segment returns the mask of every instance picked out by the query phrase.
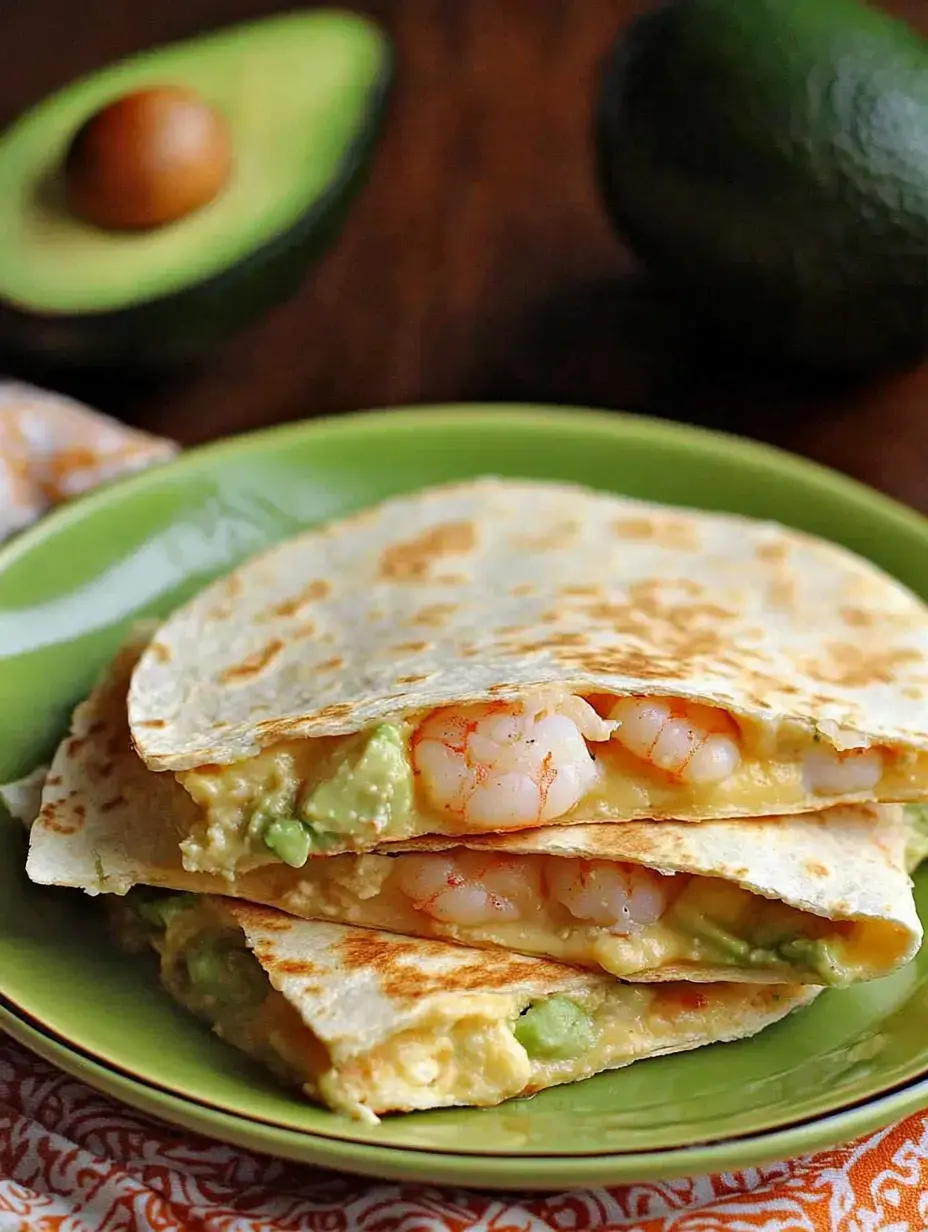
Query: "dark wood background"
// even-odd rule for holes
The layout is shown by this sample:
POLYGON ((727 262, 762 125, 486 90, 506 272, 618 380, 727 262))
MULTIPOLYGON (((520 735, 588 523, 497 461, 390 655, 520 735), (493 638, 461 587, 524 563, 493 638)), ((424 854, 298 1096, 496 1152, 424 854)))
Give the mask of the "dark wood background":
MULTIPOLYGON (((623 408, 720 426, 772 441, 838 467, 928 512, 928 368, 876 384, 848 387, 790 381, 714 354, 659 303, 607 225, 595 193, 589 131, 597 63, 617 31, 649 0, 350 0, 385 23, 397 46, 397 84, 387 130, 368 185, 336 247, 306 280, 299 296, 235 338, 196 369, 155 384, 70 379, 66 389, 134 422, 192 443, 281 421, 365 406, 469 400, 548 401, 623 408)), ((267 0, 4 0, 0 10, 0 123, 74 76, 133 50, 288 6, 267 0)), ((891 6, 928 32, 928 4, 899 0, 891 6)))

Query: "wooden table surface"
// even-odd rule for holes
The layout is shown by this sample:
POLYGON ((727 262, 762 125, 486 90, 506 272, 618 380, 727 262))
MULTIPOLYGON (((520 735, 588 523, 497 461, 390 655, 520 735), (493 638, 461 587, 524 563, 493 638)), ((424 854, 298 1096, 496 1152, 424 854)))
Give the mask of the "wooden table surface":
MULTIPOLYGON (((588 119, 597 63, 621 26, 650 0, 350 0, 385 23, 397 46, 397 85, 387 129, 367 187, 337 245, 307 279, 297 297, 230 341, 196 369, 157 384, 69 379, 66 389, 113 413, 189 444, 286 420, 347 409, 394 404, 481 400, 567 403, 629 409, 724 427, 779 444, 838 467, 928 512, 928 368, 865 387, 798 385, 711 354, 660 304, 605 221, 593 181, 588 119)), ((130 0, 6 0, 0 11, 0 123, 69 79, 135 49, 286 7, 268 0, 130 0)), ((891 6, 928 32, 928 5, 901 0, 891 6)))

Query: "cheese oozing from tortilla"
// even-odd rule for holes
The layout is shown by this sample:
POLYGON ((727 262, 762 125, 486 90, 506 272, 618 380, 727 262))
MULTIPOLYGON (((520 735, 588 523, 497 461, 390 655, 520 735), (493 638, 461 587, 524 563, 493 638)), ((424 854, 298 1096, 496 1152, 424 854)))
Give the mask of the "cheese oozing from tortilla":
MULTIPOLYGON (((738 723, 726 712, 714 708, 737 750, 737 765, 719 781, 695 781, 689 770, 694 758, 674 770, 658 764, 660 749, 639 756, 624 746, 621 724, 610 738, 587 741, 588 759, 579 769, 554 759, 542 774, 522 776, 519 789, 527 789, 529 802, 510 809, 504 793, 485 811, 468 806, 474 793, 467 787, 445 807, 437 807, 424 766, 414 764, 417 735, 428 714, 351 735, 280 742, 243 761, 176 772, 176 777, 202 811, 202 817, 181 845, 186 869, 227 875, 281 859, 299 868, 311 854, 370 849, 381 843, 430 834, 459 835, 526 828, 538 825, 676 818, 711 819, 795 813, 844 801, 916 798, 919 778, 928 772, 928 756, 881 747, 836 751, 813 725, 788 724, 776 730, 755 720, 738 723), (576 802, 555 816, 540 814, 558 775, 582 775, 589 780, 576 802), (538 790, 538 809, 532 805, 532 789, 538 790)), ((479 762, 482 746, 476 742, 446 751, 445 762, 462 755, 474 783, 491 782, 503 773, 495 762, 479 762)), ((603 724, 616 698, 595 697, 595 719, 603 724)), ((578 699, 564 693, 564 707, 578 699)))
POLYGON ((759 988, 748 997, 734 985, 716 985, 709 994, 685 985, 638 987, 580 973, 541 964, 553 989, 550 997, 492 986, 466 986, 431 999, 428 1015, 369 1046, 355 1046, 349 1059, 335 1060, 333 1051, 308 1024, 314 1011, 291 1004, 249 949, 234 912, 214 897, 185 895, 154 898, 135 891, 125 899, 108 899, 111 928, 122 947, 134 951, 147 941, 160 955, 162 983, 174 999, 210 1024, 221 1038, 269 1068, 279 1079, 335 1110, 370 1122, 388 1111, 447 1106, 487 1106, 633 1062, 639 1058, 750 1034, 814 997, 819 989, 759 988), (745 1015, 750 1026, 732 1027, 732 1011, 745 1015))

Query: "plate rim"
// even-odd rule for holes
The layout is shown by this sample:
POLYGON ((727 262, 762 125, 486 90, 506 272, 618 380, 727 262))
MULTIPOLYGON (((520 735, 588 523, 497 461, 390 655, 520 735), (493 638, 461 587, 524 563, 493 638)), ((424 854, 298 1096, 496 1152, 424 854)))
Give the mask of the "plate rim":
MULTIPOLYGON (((928 516, 862 481, 773 444, 721 430, 625 410, 598 409, 569 404, 543 404, 499 402, 450 402, 372 408, 328 414, 248 431, 197 444, 168 459, 112 479, 49 510, 0 546, 0 570, 73 520, 119 500, 124 493, 156 486, 161 478, 194 469, 205 460, 239 454, 279 441, 283 447, 291 439, 359 431, 388 422, 397 430, 417 428, 420 418, 443 419, 451 423, 496 426, 507 419, 513 426, 562 426, 570 435, 576 431, 659 442, 687 443, 705 452, 726 454, 731 459, 804 479, 858 505, 874 507, 904 530, 924 538, 928 535, 928 516)), ((482 473, 493 474, 492 466, 482 473)))
POLYGON ((796 1149, 794 1129, 779 1130, 739 1139, 712 1144, 623 1153, 583 1155, 482 1156, 360 1143, 306 1131, 286 1130, 215 1109, 131 1077, 88 1056, 51 1033, 39 1029, 0 1003, 0 1029, 44 1060, 101 1093, 155 1119, 258 1154, 384 1180, 476 1187, 501 1191, 527 1190, 555 1192, 594 1186, 613 1186, 672 1180, 759 1167, 837 1147, 896 1122, 896 1115, 883 1116, 872 1101, 853 1111, 854 1129, 849 1136, 842 1131, 849 1117, 846 1113, 814 1119, 802 1128, 802 1144, 796 1149))
MULTIPOLYGON (((257 1121, 169 1091, 84 1052, 46 1027, 31 1025, 24 1007, 9 1008, 0 1000, 0 1021, 14 1038, 74 1076, 86 1079, 85 1071, 137 1098, 145 1091, 146 1105, 123 1100, 145 1111, 160 1101, 184 1119, 174 1122, 253 1150, 280 1153, 280 1144, 287 1145, 286 1157, 376 1176, 432 1180, 445 1175, 450 1181, 509 1189, 529 1185, 550 1190, 572 1186, 673 1178, 751 1166, 838 1145, 928 1106, 928 1071, 921 1071, 900 1086, 794 1124, 715 1141, 641 1151, 546 1155, 542 1154, 492 1156, 373 1144, 257 1121), (389 1172, 377 1168, 380 1156, 389 1157, 389 1172), (255 1137, 272 1139, 263 1146, 254 1145, 255 1137), (35 1042, 58 1055, 49 1057, 35 1042)), ((905 536, 928 541, 928 520, 916 510, 854 478, 773 445, 719 430, 623 411, 594 409, 569 405, 498 402, 453 402, 352 411, 280 424, 200 444, 163 463, 112 480, 59 506, 0 546, 0 571, 75 521, 120 502, 125 495, 155 487, 166 480, 228 457, 245 457, 263 447, 282 451, 288 442, 378 432, 417 430, 423 417, 457 426, 528 429, 534 425, 572 437, 634 439, 654 446, 690 446, 696 452, 787 476, 854 506, 863 514, 877 512, 905 536)), ((148 1114, 165 1119, 156 1109, 148 1114)))

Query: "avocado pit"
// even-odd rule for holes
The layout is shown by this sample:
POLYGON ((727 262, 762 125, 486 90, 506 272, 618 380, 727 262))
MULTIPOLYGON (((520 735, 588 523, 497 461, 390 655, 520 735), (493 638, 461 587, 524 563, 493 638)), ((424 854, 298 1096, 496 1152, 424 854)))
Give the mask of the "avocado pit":
POLYGON ((85 121, 72 140, 65 157, 64 176, 68 207, 73 214, 99 227, 112 230, 139 230, 155 228, 185 217, 212 201, 227 184, 233 164, 230 138, 224 119, 193 90, 176 86, 158 86, 134 91, 108 104, 85 121))

